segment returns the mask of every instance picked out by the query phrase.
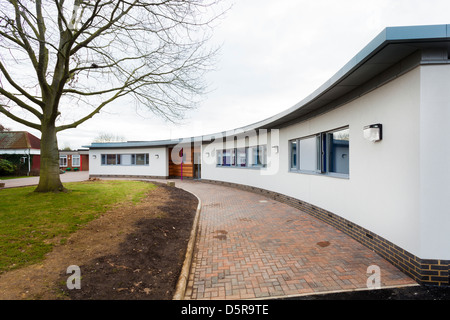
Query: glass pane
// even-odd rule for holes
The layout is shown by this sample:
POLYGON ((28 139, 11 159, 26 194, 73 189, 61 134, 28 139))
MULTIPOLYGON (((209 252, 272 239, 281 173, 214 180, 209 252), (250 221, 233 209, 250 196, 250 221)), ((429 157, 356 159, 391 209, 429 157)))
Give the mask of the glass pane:
POLYGON ((297 141, 291 141, 290 146, 290 168, 293 169, 297 169, 297 141))
POLYGON ((244 148, 240 148, 238 149, 237 150, 237 166, 240 167, 246 167, 247 163, 247 156, 246 149, 244 148))
POLYGON ((302 139, 299 142, 299 166, 300 170, 309 171, 317 171, 317 162, 318 164, 317 157, 318 151, 317 140, 316 136, 308 138, 302 139))
POLYGON ((136 165, 145 165, 145 154, 136 154, 136 165))
POLYGON ((222 166, 222 150, 218 150, 217 153, 217 166, 222 166))
POLYGON ((72 166, 77 167, 81 166, 80 165, 80 156, 73 156, 72 159, 72 166))
POLYGON ((266 167, 267 163, 267 147, 265 146, 259 146, 258 148, 259 154, 258 156, 260 165, 264 167, 266 167))
POLYGON ((122 154, 124 155, 120 155, 121 160, 121 164, 124 165, 130 165, 132 164, 131 159, 132 161, 132 158, 130 154, 122 154))
POLYGON ((249 158, 251 161, 251 165, 254 167, 265 167, 265 166, 267 162, 266 146, 256 146, 258 147, 253 147, 249 149, 249 158))
POLYGON ((346 129, 338 131, 329 134, 329 138, 330 144, 328 149, 329 159, 329 172, 339 173, 344 174, 349 174, 349 129, 346 129))
POLYGON ((223 159, 222 165, 225 166, 230 166, 235 165, 235 153, 234 149, 226 149, 228 150, 223 150, 223 155, 222 159, 223 159))
POLYGON ((107 163, 105 164, 110 165, 116 165, 116 154, 108 154, 107 157, 107 163))

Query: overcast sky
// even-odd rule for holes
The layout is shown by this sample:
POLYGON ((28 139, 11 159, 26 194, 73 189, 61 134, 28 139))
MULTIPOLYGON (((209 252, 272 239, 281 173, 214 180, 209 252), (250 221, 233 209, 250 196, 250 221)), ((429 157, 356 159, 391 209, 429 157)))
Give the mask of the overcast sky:
MULTIPOLYGON (((210 73, 207 78, 211 92, 206 95, 197 109, 188 113, 182 122, 175 125, 166 122, 149 112, 137 111, 131 105, 129 109, 121 105, 111 105, 93 118, 77 128, 61 132, 58 136, 60 148, 69 147, 77 149, 90 144, 94 138, 103 132, 122 136, 130 141, 155 140, 187 137, 213 133, 241 127, 265 119, 289 108, 302 100, 329 79, 386 27, 393 26, 450 24, 450 0, 343 0, 339 1, 323 0, 269 0, 226 0, 234 5, 214 30, 213 44, 222 44, 215 71, 210 73)), ((26 130, 40 137, 40 133, 10 120, 0 114, 0 123, 13 130, 26 130)))

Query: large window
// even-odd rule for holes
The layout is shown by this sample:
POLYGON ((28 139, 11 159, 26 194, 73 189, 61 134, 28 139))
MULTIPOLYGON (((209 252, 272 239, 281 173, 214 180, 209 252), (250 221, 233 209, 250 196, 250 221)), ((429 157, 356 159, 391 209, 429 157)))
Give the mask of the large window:
POLYGON ((316 134, 317 135, 296 139, 290 141, 290 170, 294 172, 308 173, 327 174, 334 176, 348 177, 349 173, 349 128, 344 128, 316 134))
POLYGON ((259 168, 266 167, 267 161, 267 146, 254 146, 252 147, 240 148, 226 149, 217 151, 217 166, 222 167, 252 168, 259 168))
POLYGON ((145 153, 146 154, 102 154, 101 157, 101 164, 104 165, 115 165, 132 166, 136 165, 137 166, 149 165, 149 154, 145 153))
POLYGON ((80 167, 80 155, 73 155, 72 158, 72 166, 75 167, 80 167))
POLYGON ((66 155, 64 156, 60 156, 59 161, 60 168, 61 167, 67 167, 67 157, 66 155))

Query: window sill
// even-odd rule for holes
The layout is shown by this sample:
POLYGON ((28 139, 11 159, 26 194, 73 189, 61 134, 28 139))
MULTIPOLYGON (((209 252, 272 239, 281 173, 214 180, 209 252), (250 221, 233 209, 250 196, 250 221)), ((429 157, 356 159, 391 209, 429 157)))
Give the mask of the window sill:
POLYGON ((235 169, 243 169, 241 170, 247 169, 254 170, 267 169, 267 167, 261 166, 249 167, 245 167, 229 166, 216 166, 216 168, 225 168, 230 169, 228 168, 235 169))
POLYGON ((289 170, 289 173, 303 174, 308 175, 320 176, 327 177, 343 179, 349 180, 350 178, 349 174, 331 173, 322 173, 310 171, 293 170, 289 170))

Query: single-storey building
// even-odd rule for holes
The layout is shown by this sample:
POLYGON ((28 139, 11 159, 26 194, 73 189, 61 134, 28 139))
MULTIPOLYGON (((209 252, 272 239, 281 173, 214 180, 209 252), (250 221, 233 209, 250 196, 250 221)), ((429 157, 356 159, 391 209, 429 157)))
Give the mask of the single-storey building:
POLYGON ((28 132, 24 131, 0 131, 0 158, 8 160, 14 163, 19 168, 19 172, 16 174, 38 175, 40 167, 40 139, 28 132))
POLYGON ((201 176, 201 140, 194 143, 194 139, 190 139, 167 140, 161 141, 139 142, 97 143, 92 143, 89 147, 90 163, 89 176, 124 177, 167 178, 178 178, 199 179, 201 176))
POLYGON ((173 176, 200 178, 206 182, 223 184, 261 193, 287 203, 329 223, 372 249, 419 282, 426 284, 449 285, 450 251, 450 196, 450 143, 445 130, 450 121, 450 25, 387 28, 382 32, 319 89, 293 107, 268 119, 236 130, 186 139, 165 141, 92 144, 90 148, 90 176, 138 176, 167 178, 173 176))
POLYGON ((89 171, 89 149, 80 149, 78 150, 63 150, 59 151, 59 159, 60 169, 64 171, 89 171))

